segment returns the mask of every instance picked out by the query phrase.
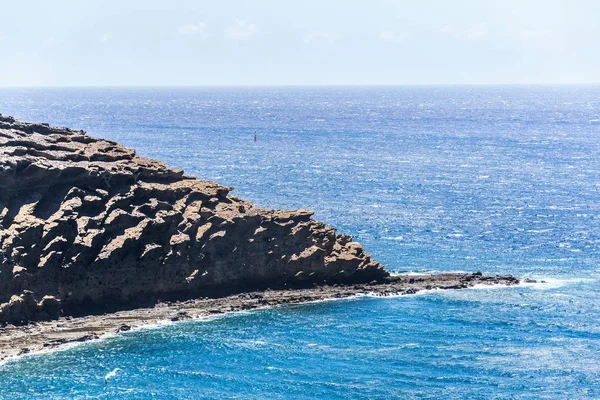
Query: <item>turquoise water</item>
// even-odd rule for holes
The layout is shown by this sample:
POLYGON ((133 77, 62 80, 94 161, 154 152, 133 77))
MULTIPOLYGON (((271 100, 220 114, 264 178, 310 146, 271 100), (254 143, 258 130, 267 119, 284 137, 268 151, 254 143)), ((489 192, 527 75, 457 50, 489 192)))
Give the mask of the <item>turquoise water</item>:
POLYGON ((116 140, 198 177, 234 186, 234 194, 266 207, 315 209, 316 217, 352 235, 392 271, 478 271, 544 279, 547 283, 517 287, 428 293, 400 298, 362 298, 264 310, 138 331, 48 354, 29 356, 0 366, 0 399, 118 398, 131 399, 241 398, 340 399, 442 398, 589 399, 600 397, 600 302, 598 273, 600 236, 600 86, 559 87, 467 87, 210 89, 0 89, 0 112, 20 118, 85 129, 92 135, 116 140), (117 367, 121 368, 105 387, 103 377, 117 367))

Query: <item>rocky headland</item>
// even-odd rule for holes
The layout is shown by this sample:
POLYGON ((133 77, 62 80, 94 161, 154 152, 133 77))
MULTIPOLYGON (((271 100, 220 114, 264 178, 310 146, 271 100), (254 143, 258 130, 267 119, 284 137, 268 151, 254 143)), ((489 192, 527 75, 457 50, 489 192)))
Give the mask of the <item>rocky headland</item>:
POLYGON ((267 288, 309 287, 315 284, 351 284, 385 280, 389 274, 348 236, 337 234, 334 229, 312 219, 312 212, 306 210, 284 211, 259 208, 229 194, 233 188, 184 176, 183 171, 167 167, 163 163, 138 156, 135 152, 109 140, 96 139, 80 131, 21 122, 0 115, 0 322, 16 324, 57 318, 62 314, 84 314, 154 303, 158 300, 181 299, 228 294, 267 288))
POLYGON ((461 289, 477 285, 515 285, 519 280, 510 276, 487 277, 478 273, 407 276, 392 276, 349 236, 336 233, 335 229, 312 219, 312 212, 305 210, 285 211, 260 208, 229 194, 232 188, 186 176, 181 171, 144 157, 112 141, 93 138, 82 131, 52 127, 47 124, 24 123, 0 115, 0 327, 0 359, 21 353, 94 338, 101 335, 163 320, 176 320, 269 306, 347 297, 362 293, 387 294, 409 294, 426 289, 461 289))

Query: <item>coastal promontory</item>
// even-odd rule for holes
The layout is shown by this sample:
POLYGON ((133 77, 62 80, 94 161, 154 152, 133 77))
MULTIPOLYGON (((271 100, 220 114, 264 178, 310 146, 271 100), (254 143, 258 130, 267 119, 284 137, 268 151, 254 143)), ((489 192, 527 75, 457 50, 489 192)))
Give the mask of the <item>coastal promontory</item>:
POLYGON ((136 155, 135 151, 109 140, 96 139, 81 131, 23 122, 0 116, 0 322, 18 324, 39 320, 55 319, 64 314, 83 314, 150 304, 158 300, 197 298, 201 296, 238 293, 269 288, 304 287, 326 284, 353 284, 384 281, 390 275, 348 236, 336 233, 335 229, 313 219, 312 212, 305 210, 285 211, 260 208, 229 193, 233 188, 185 176, 183 171, 171 168, 160 162, 136 155))

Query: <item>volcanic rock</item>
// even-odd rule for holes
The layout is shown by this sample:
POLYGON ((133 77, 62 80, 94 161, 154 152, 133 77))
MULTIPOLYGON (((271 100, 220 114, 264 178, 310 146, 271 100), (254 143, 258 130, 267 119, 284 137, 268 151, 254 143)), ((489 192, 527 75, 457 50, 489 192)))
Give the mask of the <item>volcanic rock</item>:
POLYGON ((82 131, 21 122, 0 115, 0 322, 18 324, 34 320, 56 318, 62 313, 89 313, 148 304, 159 299, 182 299, 226 293, 243 292, 267 288, 308 286, 325 284, 381 281, 388 276, 382 265, 374 261, 350 236, 337 234, 335 229, 312 219, 313 212, 305 210, 284 211, 260 208, 229 194, 233 188, 184 176, 183 171, 167 167, 161 162, 138 156, 135 152, 112 141, 93 138, 82 131))

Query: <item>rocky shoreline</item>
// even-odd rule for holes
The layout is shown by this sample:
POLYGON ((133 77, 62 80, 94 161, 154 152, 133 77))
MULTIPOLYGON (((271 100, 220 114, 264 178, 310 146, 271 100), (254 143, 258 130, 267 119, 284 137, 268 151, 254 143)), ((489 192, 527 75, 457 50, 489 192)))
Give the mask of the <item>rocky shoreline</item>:
POLYGON ((515 285, 520 281, 510 276, 484 276, 480 273, 407 276, 392 276, 348 235, 338 234, 334 228, 313 219, 311 211, 263 209, 229 194, 232 188, 190 177, 158 161, 147 159, 114 142, 90 137, 85 132, 20 121, 0 115, 0 298, 0 359, 57 347, 164 321, 175 321, 265 307, 351 297, 359 294, 400 295, 431 289, 462 289, 480 285, 515 285))
POLYGON ((90 315, 79 317, 61 317, 57 320, 32 323, 22 326, 8 325, 0 329, 0 361, 28 353, 58 348, 68 344, 93 340, 108 334, 116 334, 147 325, 157 324, 166 321, 177 321, 200 318, 226 313, 290 304, 298 304, 333 299, 341 299, 363 294, 370 294, 384 296, 413 294, 420 291, 438 289, 443 290, 464 289, 480 285, 497 285, 514 286, 520 282, 517 278, 510 276, 485 276, 480 273, 464 274, 449 273, 432 275, 411 275, 393 276, 385 283, 374 282, 366 284, 342 285, 325 285, 302 289, 267 290, 235 294, 223 297, 211 298, 205 297, 176 302, 160 302, 153 307, 133 309, 98 315, 90 315))
POLYGON ((390 275, 351 236, 337 233, 335 229, 314 219, 310 210, 277 210, 261 208, 229 194, 233 188, 191 177, 158 161, 138 156, 135 151, 112 141, 94 138, 82 131, 52 127, 47 124, 27 123, 0 116, 0 324, 25 324, 31 321, 51 320, 68 315, 82 315, 145 306, 161 301, 183 300, 275 288, 295 288, 316 285, 351 284, 375 281, 384 282, 390 275))

